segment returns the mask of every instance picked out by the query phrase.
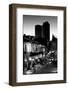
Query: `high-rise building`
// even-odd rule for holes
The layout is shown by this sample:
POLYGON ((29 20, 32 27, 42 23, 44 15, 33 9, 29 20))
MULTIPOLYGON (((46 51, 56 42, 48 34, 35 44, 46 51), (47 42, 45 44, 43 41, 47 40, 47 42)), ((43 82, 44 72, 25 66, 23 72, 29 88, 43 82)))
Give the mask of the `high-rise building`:
POLYGON ((40 25, 35 25, 35 36, 37 37, 41 37, 42 39, 42 26, 40 25))
POLYGON ((36 25, 35 28, 35 36, 39 38, 40 36, 40 41, 42 42, 47 45, 47 42, 50 41, 50 26, 49 22, 44 22, 43 25, 36 25), (41 41, 41 40, 42 40, 43 41, 41 41))
POLYGON ((50 26, 49 22, 44 22, 42 26, 42 38, 46 39, 45 40, 45 41, 49 41, 50 39, 50 26))

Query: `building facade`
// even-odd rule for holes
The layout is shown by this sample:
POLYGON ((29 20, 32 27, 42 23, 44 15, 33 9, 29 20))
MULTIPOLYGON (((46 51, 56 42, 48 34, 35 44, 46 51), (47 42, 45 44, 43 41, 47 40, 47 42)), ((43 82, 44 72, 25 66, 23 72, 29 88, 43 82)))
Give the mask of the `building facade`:
POLYGON ((40 25, 35 25, 35 36, 37 37, 41 37, 42 39, 42 26, 40 25))
POLYGON ((50 40, 50 26, 49 22, 44 22, 43 25, 36 25, 35 28, 35 36, 38 37, 42 38, 45 42, 51 41, 50 40))
POLYGON ((48 22, 44 22, 42 26, 42 38, 46 39, 45 40, 45 41, 49 41, 50 39, 50 24, 48 22))

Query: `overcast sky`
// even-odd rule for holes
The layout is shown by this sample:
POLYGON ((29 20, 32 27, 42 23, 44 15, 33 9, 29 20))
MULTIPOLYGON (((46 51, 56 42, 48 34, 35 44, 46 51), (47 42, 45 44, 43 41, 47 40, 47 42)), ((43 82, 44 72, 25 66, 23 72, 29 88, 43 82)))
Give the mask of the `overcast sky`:
POLYGON ((48 21, 50 24, 50 39, 52 39, 52 34, 56 36, 57 38, 57 16, 37 16, 33 15, 35 16, 31 15, 23 15, 23 24, 24 34, 28 35, 32 35, 35 36, 35 25, 40 24, 38 25, 42 25, 44 23, 42 22, 48 21))

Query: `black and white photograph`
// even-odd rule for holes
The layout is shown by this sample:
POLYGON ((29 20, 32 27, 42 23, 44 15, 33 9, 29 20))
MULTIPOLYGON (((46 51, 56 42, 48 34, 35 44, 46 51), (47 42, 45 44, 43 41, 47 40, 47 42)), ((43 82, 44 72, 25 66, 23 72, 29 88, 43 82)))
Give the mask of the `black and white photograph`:
POLYGON ((57 49, 58 37, 58 33, 57 26, 58 20, 57 16, 48 16, 32 15, 23 15, 23 75, 28 75, 41 74, 45 74, 58 73, 57 66, 58 61, 57 54, 57 49))
POLYGON ((54 6, 48 6, 34 5, 16 4, 11 4, 9 10, 10 11, 9 18, 10 19, 9 26, 9 42, 10 40, 9 47, 10 51, 9 58, 10 58, 9 63, 10 64, 9 71, 9 84, 14 86, 21 85, 19 86, 28 85, 34 85, 59 83, 65 83, 66 81, 66 7, 54 6))

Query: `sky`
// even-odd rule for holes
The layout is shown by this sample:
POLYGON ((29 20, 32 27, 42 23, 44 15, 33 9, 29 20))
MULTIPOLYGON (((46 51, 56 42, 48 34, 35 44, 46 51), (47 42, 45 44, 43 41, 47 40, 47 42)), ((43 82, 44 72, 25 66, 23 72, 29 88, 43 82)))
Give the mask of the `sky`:
POLYGON ((48 21, 50 25, 50 41, 52 39, 52 35, 56 35, 54 36, 57 37, 57 16, 39 16, 35 15, 37 16, 33 15, 23 15, 23 26, 24 34, 29 35, 35 36, 35 25, 42 25, 44 21, 45 22, 48 21))

